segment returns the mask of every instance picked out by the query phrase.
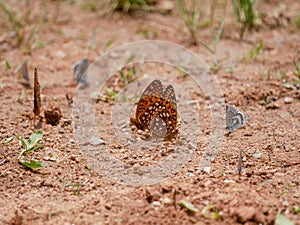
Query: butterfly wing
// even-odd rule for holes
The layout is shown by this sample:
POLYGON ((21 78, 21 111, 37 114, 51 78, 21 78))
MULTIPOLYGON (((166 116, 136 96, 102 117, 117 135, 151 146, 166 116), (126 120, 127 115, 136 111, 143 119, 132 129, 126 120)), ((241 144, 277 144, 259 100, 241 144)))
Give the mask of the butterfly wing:
POLYGON ((137 120, 140 116, 140 115, 144 113, 146 109, 148 109, 151 104, 158 98, 162 96, 162 92, 163 90, 161 81, 156 79, 149 84, 144 91, 137 105, 136 114, 136 116, 137 120))
POLYGON ((233 106, 227 105, 226 106, 226 129, 230 130, 231 132, 234 123, 233 119, 234 115, 236 112, 235 108, 231 107, 233 106))
POLYGON ((170 101, 175 107, 177 107, 176 104, 176 98, 174 89, 172 85, 168 85, 164 91, 163 96, 166 100, 170 101))
POLYGON ((151 121, 157 113, 159 111, 159 107, 161 104, 161 98, 154 96, 148 96, 141 98, 138 104, 136 115, 137 120, 139 124, 141 129, 149 128, 149 125, 151 121))
POLYGON ((149 97, 153 96, 158 97, 162 97, 163 95, 163 88, 162 84, 160 80, 156 79, 157 80, 152 81, 146 88, 143 93, 141 97, 141 99, 145 97, 149 97))
POLYGON ((150 130, 154 136, 159 137, 166 137, 168 132, 166 123, 164 119, 158 116, 154 116, 151 120, 149 126, 150 130))
POLYGON ((149 84, 143 92, 141 97, 137 105, 136 113, 136 117, 138 124, 139 128, 143 129, 148 128, 149 125, 152 117, 153 117, 157 110, 158 110, 157 105, 161 98, 163 94, 163 88, 162 84, 160 80, 156 79, 149 84))
POLYGON ((138 128, 143 129, 149 129, 154 136, 165 137, 171 136, 176 129, 177 123, 177 112, 175 92, 172 85, 168 85, 164 91, 163 86, 160 80, 153 80, 147 87, 144 91, 138 103, 136 112, 136 116, 138 128))
POLYGON ((246 120, 247 122, 248 118, 248 117, 244 115, 244 114, 240 112, 234 107, 230 105, 226 105, 226 129, 229 129, 227 130, 232 131, 238 128, 242 127, 246 120))
POLYGON ((89 66, 89 59, 87 58, 85 58, 81 60, 74 64, 73 68, 74 76, 75 74, 75 79, 77 83, 87 84, 87 70, 89 66))
POLYGON ((163 96, 161 99, 160 104, 158 107, 157 113, 155 115, 155 124, 154 128, 156 128, 155 132, 161 136, 163 136, 166 138, 171 136, 175 133, 177 124, 177 110, 175 93, 174 89, 172 85, 168 85, 164 90, 163 92, 163 96))
POLYGON ((175 105, 169 101, 166 101, 165 106, 166 106, 166 110, 165 111, 161 113, 164 120, 167 126, 167 136, 171 136, 176 132, 177 122, 177 110, 176 105, 175 105))
POLYGON ((177 110, 176 97, 174 89, 172 85, 168 85, 164 91, 164 96, 166 99, 166 104, 165 102, 166 109, 165 114, 162 115, 166 115, 165 118, 166 118, 165 121, 167 125, 167 134, 169 135, 173 134, 176 130, 177 124, 177 110))

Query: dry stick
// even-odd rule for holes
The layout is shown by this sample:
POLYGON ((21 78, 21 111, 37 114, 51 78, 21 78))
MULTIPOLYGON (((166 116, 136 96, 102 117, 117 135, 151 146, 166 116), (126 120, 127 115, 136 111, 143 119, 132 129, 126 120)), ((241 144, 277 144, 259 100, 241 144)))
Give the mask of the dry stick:
POLYGON ((4 164, 6 161, 6 159, 3 159, 0 163, 0 165, 4 164))
POLYGON ((35 68, 34 73, 34 106, 33 111, 35 116, 34 117, 34 125, 35 123, 36 117, 38 117, 40 113, 41 109, 41 104, 40 89, 40 85, 38 79, 37 68, 35 68))
POLYGON ((68 94, 66 94, 66 98, 68 102, 68 105, 71 106, 73 102, 73 96, 68 94))
POLYGON ((176 196, 177 194, 176 187, 173 192, 173 203, 175 210, 176 208, 177 205, 176 204, 176 196))
POLYGON ((273 151, 274 147, 270 144, 269 144, 266 149, 268 153, 268 158, 270 163, 272 161, 271 157, 271 153, 273 153, 273 151))
POLYGON ((241 149, 239 153, 238 164, 238 174, 241 175, 242 171, 242 151, 241 149))

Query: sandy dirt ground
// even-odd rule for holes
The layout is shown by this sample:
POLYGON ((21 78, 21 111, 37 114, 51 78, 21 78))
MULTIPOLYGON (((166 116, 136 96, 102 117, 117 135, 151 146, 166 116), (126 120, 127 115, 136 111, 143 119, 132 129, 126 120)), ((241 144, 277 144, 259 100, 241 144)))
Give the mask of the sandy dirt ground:
MULTIPOLYGON (((275 224, 276 217, 279 213, 295 224, 300 224, 300 79, 293 62, 300 61, 300 30, 296 23, 300 10, 300 1, 258 1, 256 6, 263 19, 259 27, 246 31, 242 42, 238 38, 239 25, 235 23, 232 8, 228 7, 225 26, 222 37, 216 48, 216 54, 212 54, 201 45, 191 45, 188 32, 178 14, 175 2, 161 0, 148 11, 138 10, 130 13, 118 12, 109 13, 106 4, 100 1, 91 1, 96 8, 90 7, 83 1, 4 1, 15 14, 16 19, 24 23, 19 29, 23 42, 18 46, 15 30, 7 15, 0 8, 0 122, 0 224, 203 224, 275 224), (206 169, 199 168, 199 162, 204 156, 212 126, 209 98, 201 89, 183 89, 184 85, 191 81, 191 77, 175 68, 163 63, 132 64, 117 72, 105 82, 105 86, 95 102, 96 122, 99 129, 97 137, 106 143, 100 145, 99 152, 106 148, 115 159, 125 164, 128 169, 140 168, 159 163, 174 153, 175 146, 186 136, 196 143, 191 150, 193 155, 178 170, 159 182, 149 185, 126 185, 117 181, 108 174, 103 176, 93 163, 102 164, 101 158, 95 158, 91 164, 84 151, 85 145, 80 145, 75 135, 76 124, 72 116, 74 105, 66 100, 66 94, 76 99, 76 87, 72 67, 74 63, 86 57, 93 63, 106 51, 120 45, 141 40, 160 40, 172 42, 189 49, 203 59, 211 69, 211 77, 218 82, 225 103, 233 105, 250 118, 243 127, 231 133, 224 131, 221 148, 206 169), (143 142, 138 133, 131 130, 112 129, 120 114, 118 95, 136 78, 144 76, 171 80, 178 95, 178 107, 198 113, 198 130, 191 130, 195 124, 184 123, 186 113, 179 114, 182 127, 179 127, 178 142, 170 143, 145 142, 143 146, 129 149, 122 138, 116 138, 116 133, 120 137, 131 136, 143 142), (18 161, 21 149, 17 140, 7 143, 10 138, 17 136, 27 139, 38 130, 43 131, 42 148, 21 157, 42 162, 42 167, 38 169, 28 169, 18 161), (33 72, 37 67, 41 89, 42 108, 40 128, 36 126, 38 119, 34 120, 33 107, 33 72), (58 106, 63 116, 57 126, 46 124, 44 113, 50 104, 58 106), (26 86, 17 66, 27 59, 30 87, 26 86), (179 204, 184 200, 192 204, 199 210, 194 213, 179 204), (249 56, 262 40, 264 46, 256 56, 249 56), (194 102, 197 109, 189 107, 188 101, 194 102), (128 76, 125 83, 122 79, 122 74, 128 76), (109 95, 106 88, 113 90, 109 95), (243 171, 238 172, 239 164, 243 171), (184 126, 187 131, 180 131, 184 126)), ((195 33, 198 39, 211 46, 210 27, 205 26, 195 33)), ((125 123, 129 124, 137 100, 133 96, 131 103, 124 106, 125 123)), ((138 86, 139 92, 146 87, 147 82, 138 86)), ((184 159, 178 155, 177 162, 184 159)))

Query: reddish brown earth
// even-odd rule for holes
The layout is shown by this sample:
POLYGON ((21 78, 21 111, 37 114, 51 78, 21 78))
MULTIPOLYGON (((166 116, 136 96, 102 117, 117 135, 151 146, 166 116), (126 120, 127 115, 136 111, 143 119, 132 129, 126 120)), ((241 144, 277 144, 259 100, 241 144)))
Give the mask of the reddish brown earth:
MULTIPOLYGON (((104 10, 99 3, 96 11, 82 10, 83 1, 62 1, 55 21, 58 1, 47 2, 47 8, 38 1, 31 1, 29 20, 25 30, 26 40, 30 35, 30 31, 36 26, 32 40, 16 48, 16 38, 11 35, 12 26, 2 10, 0 16, 0 70, 0 97, 1 101, 0 116, 0 224, 249 224, 274 224, 276 215, 280 213, 296 224, 300 224, 300 214, 293 209, 300 206, 300 81, 295 74, 294 59, 299 58, 300 42, 300 31, 295 22, 300 10, 299 1, 283 1, 259 2, 257 7, 260 12, 265 12, 266 17, 259 29, 245 32, 244 41, 237 40, 238 26, 229 14, 222 38, 217 48, 216 57, 201 46, 191 46, 183 23, 174 9, 168 14, 162 13, 163 0, 151 12, 140 11, 129 14, 118 12, 102 15, 104 10), (72 123, 72 109, 66 98, 66 94, 72 95, 76 91, 72 69, 73 63, 87 56, 94 63, 107 48, 106 44, 112 41, 112 47, 144 39, 167 40, 190 49, 212 66, 217 57, 220 67, 212 76, 217 79, 224 95, 225 102, 234 105, 250 118, 244 127, 224 136, 221 150, 211 164, 211 172, 199 171, 198 166, 210 128, 210 114, 202 110, 200 116, 202 137, 198 137, 199 143, 193 158, 181 170, 163 181, 154 185, 134 187, 122 185, 96 173, 88 167, 74 136, 74 127, 72 123), (34 128, 33 110, 33 89, 24 87, 22 77, 14 71, 23 60, 28 60, 29 77, 32 83, 34 67, 38 68, 41 87, 47 85, 41 90, 43 110, 54 104, 58 106, 63 116, 57 126, 47 125, 42 111, 43 147, 25 157, 43 162, 43 168, 31 170, 17 163, 20 151, 18 140, 6 145, 6 139, 17 135, 27 138, 38 129, 34 128), (265 42, 263 49, 255 59, 244 59, 261 39, 265 42), (192 203, 200 210, 194 215, 178 205, 182 199, 192 203), (237 164, 240 150, 242 154, 242 173, 238 175, 237 164), (33 48, 37 43, 44 43, 39 48, 33 48), (219 217, 214 219, 214 212, 219 217), (52 162, 49 157, 56 158, 52 162)), ((164 159, 170 152, 164 149, 157 152, 146 150, 147 156, 140 151, 128 152, 112 140, 108 145, 114 157, 130 166, 142 162, 147 165, 164 159)), ((110 115, 114 101, 101 102, 96 105, 98 122, 102 132, 102 139, 111 141, 113 134, 104 131, 111 123, 102 118, 110 115)), ((6 1, 17 16, 24 18, 26 10, 25 1, 6 1)), ((211 43, 210 28, 202 28, 196 36, 207 44, 211 43)), ((200 109, 205 108, 205 96, 201 91, 192 98, 200 101, 200 109)), ((120 80, 115 82, 111 79, 106 85, 121 91, 120 80)), ((159 65, 156 70, 161 73, 174 70, 159 65)), ((146 67, 138 71, 148 72, 146 67)), ((176 80, 178 86, 184 81, 176 80)))

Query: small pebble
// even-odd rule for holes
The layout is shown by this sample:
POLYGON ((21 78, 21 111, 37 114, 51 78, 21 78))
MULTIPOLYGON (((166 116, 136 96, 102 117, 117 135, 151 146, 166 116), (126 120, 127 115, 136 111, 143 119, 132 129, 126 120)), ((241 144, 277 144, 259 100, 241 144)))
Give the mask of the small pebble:
POLYGON ((217 169, 217 170, 213 172, 213 176, 216 178, 218 178, 222 176, 223 176, 223 170, 219 169, 217 169))
POLYGON ((293 100, 293 98, 289 97, 285 97, 284 99, 284 103, 287 104, 291 104, 293 100))
POLYGON ((173 200, 167 197, 166 197, 162 199, 162 203, 166 205, 171 205, 173 202, 173 200))
POLYGON ((174 2, 170 1, 163 1, 161 7, 162 10, 166 13, 170 13, 175 7, 175 6, 174 2))
POLYGON ((66 53, 64 51, 60 50, 55 53, 55 54, 57 57, 64 58, 66 57, 66 53))
POLYGON ((224 180, 224 183, 235 183, 235 181, 233 180, 226 180, 228 179, 224 180))
POLYGON ((209 174, 211 169, 211 167, 209 166, 205 167, 201 170, 209 174))
POLYGON ((191 172, 187 172, 186 174, 187 176, 194 177, 195 175, 195 174, 191 172))
POLYGON ((236 213, 236 217, 237 215, 238 222, 242 223, 246 223, 248 221, 253 220, 256 212, 256 208, 254 207, 246 206, 241 207, 237 208, 236 213))
POLYGON ((158 201, 153 201, 152 205, 156 208, 161 206, 161 203, 158 201))
POLYGON ((266 104, 266 109, 276 109, 280 108, 278 104, 273 102, 271 103, 267 105, 266 104))
POLYGON ((206 187, 212 186, 211 185, 212 183, 213 182, 209 180, 205 182, 204 185, 206 187))
POLYGON ((285 206, 289 206, 289 202, 286 200, 282 202, 282 205, 285 206))
POLYGON ((253 157, 257 159, 260 159, 262 155, 262 153, 256 153, 252 155, 254 156, 253 157))
POLYGON ((105 144, 105 141, 97 137, 93 137, 89 140, 89 144, 94 145, 92 146, 102 145, 100 144, 105 144))

